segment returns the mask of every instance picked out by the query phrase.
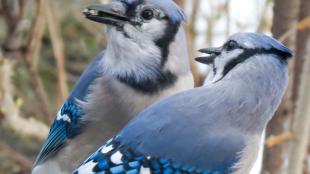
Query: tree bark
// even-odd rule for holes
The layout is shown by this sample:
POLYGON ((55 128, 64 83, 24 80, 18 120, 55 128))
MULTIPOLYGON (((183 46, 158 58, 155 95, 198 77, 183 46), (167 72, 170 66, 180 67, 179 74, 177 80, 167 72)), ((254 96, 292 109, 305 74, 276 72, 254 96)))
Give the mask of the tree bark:
MULTIPOLYGON (((308 23, 308 26, 305 26, 299 29, 297 36, 297 45, 296 56, 298 59, 299 60, 295 62, 295 69, 294 80, 295 84, 294 87, 293 98, 295 101, 297 100, 299 95, 298 92, 300 88, 299 89, 299 85, 301 81, 301 76, 299 76, 303 70, 304 61, 305 61, 308 51, 309 51, 307 46, 310 32, 310 27, 308 23)), ((310 1, 308 0, 301 0, 300 10, 299 17, 299 21, 301 21, 307 18, 310 18, 310 1)))
MULTIPOLYGON (((298 0, 274 0, 274 15, 272 31, 274 37, 279 38, 285 33, 290 30, 291 26, 297 26, 299 13, 300 1, 298 0)), ((294 113, 293 110, 293 106, 294 104, 292 99, 293 87, 293 73, 294 65, 294 61, 290 59, 289 65, 290 79, 287 91, 282 103, 274 117, 271 121, 267 129, 267 137, 274 135, 278 135, 283 133, 287 131, 285 126, 292 117, 294 113)), ((263 163, 264 169, 262 170, 267 173, 276 174, 285 173, 283 169, 285 154, 284 148, 287 144, 282 144, 277 146, 270 149, 265 149, 264 164, 263 163)), ((296 30, 285 40, 284 44, 293 50, 295 50, 296 38, 296 30)))
MULTIPOLYGON (((296 110, 296 114, 294 118, 294 122, 292 131, 293 133, 293 140, 290 145, 289 162, 288 173, 301 174, 303 173, 304 165, 305 160, 308 154, 307 151, 309 133, 310 119, 310 107, 309 109, 310 101, 310 57, 306 57, 310 55, 310 27, 306 27, 298 31, 297 38, 296 58, 298 59, 295 64, 294 89, 294 100, 297 100, 296 110)), ((299 20, 301 20, 310 16, 310 0, 301 0, 299 20)))

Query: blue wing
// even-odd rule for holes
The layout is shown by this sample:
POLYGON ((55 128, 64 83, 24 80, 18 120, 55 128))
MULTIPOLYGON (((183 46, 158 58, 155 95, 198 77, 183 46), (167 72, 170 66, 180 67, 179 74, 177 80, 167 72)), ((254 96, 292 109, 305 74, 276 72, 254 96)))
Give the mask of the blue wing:
POLYGON ((99 66, 99 62, 102 58, 104 54, 104 51, 99 54, 96 57, 83 73, 79 80, 75 86, 71 94, 66 101, 57 115, 57 117, 52 125, 48 136, 36 160, 35 165, 37 165, 43 162, 47 159, 56 154, 61 147, 66 143, 68 139, 73 138, 80 133, 85 122, 81 119, 84 114, 83 110, 81 108, 77 102, 77 100, 83 101, 89 92, 89 88, 94 81, 101 75, 101 69, 99 66))
POLYGON ((136 151, 132 148, 123 144, 119 141, 117 136, 100 148, 85 161, 73 174, 97 174, 101 173, 118 174, 137 174, 141 173, 164 174, 227 174, 231 173, 230 169, 232 165, 228 165, 225 169, 200 169, 190 165, 184 164, 164 158, 159 158, 151 156, 147 156, 141 153, 136 151))

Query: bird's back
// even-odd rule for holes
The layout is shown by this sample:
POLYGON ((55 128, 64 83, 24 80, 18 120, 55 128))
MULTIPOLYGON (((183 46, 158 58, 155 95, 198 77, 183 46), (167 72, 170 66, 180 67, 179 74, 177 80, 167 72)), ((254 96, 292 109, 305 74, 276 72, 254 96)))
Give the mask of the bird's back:
MULTIPOLYGON (((276 59, 267 56, 263 58, 257 56, 258 65, 264 66, 264 68, 251 69, 244 77, 240 77, 228 76, 220 82, 202 87, 183 92, 158 102, 147 109, 127 125, 119 135, 119 140, 131 147, 135 147, 138 151, 151 156, 164 156, 169 159, 202 168, 214 168, 219 169, 230 165, 239 160, 235 156, 242 158, 241 153, 245 150, 247 145, 254 147, 259 143, 259 138, 269 119, 273 114, 281 101, 287 82, 287 70, 284 64, 276 59), (268 70, 272 71, 274 75, 261 78, 267 74, 262 72, 271 73, 268 70), (278 80, 283 79, 277 82, 274 79, 278 80)), ((256 155, 255 147, 252 155, 256 155)))

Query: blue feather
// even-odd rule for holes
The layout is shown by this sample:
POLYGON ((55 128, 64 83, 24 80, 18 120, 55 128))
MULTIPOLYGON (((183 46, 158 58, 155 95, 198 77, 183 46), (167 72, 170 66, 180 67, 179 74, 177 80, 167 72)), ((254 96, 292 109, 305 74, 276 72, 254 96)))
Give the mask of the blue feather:
POLYGON ((83 111, 74 103, 70 102, 67 101, 63 106, 59 114, 59 115, 54 122, 51 127, 50 132, 36 160, 35 165, 39 164, 43 162, 47 159, 51 157, 56 154, 59 149, 65 144, 68 139, 72 138, 78 134, 83 124, 83 123, 80 118, 84 115, 83 111), (59 116, 65 116, 69 120, 60 119, 61 117, 59 116))
POLYGON ((65 145, 68 140, 69 139, 73 138, 81 132, 83 127, 85 123, 82 118, 85 113, 76 101, 84 101, 88 93, 89 93, 90 87, 95 80, 101 75, 101 70, 99 66, 99 62, 103 56, 104 52, 101 52, 92 62, 87 68, 84 72, 74 88, 74 89, 62 107, 57 117, 52 125, 48 136, 44 143, 42 148, 36 160, 35 165, 42 163, 47 159, 53 157, 58 151, 61 147, 65 145))
POLYGON ((164 158, 159 158, 155 157, 147 156, 138 152, 127 146, 118 141, 118 137, 111 139, 111 141, 100 148, 83 163, 80 168, 75 171, 74 174, 93 173, 107 173, 116 174, 120 173, 125 174, 137 174, 141 172, 141 170, 145 170, 150 173, 159 174, 222 174, 228 174, 228 169, 223 170, 204 169, 200 169, 189 165, 183 164, 164 158), (113 162, 113 156, 117 153, 122 155, 117 156, 121 162, 117 164, 113 162))

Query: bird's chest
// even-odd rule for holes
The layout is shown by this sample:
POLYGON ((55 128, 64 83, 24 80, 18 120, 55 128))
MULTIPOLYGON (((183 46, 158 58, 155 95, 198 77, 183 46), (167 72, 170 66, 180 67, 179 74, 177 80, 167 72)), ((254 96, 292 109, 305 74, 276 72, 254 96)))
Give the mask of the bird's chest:
POLYGON ((244 149, 240 154, 240 159, 236 165, 234 167, 235 170, 233 174, 241 174, 250 173, 252 170, 253 166, 257 160, 260 147, 259 148, 261 141, 261 136, 257 135, 253 135, 248 138, 248 143, 247 141, 246 146, 244 149))

